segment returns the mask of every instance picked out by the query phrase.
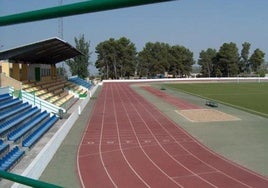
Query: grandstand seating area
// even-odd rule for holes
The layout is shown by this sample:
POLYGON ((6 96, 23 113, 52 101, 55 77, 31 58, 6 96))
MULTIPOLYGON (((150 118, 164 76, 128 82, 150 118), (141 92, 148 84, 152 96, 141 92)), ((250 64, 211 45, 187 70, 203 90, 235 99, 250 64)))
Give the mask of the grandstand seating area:
MULTIPOLYGON (((39 108, 19 99, 14 97, 7 93, 5 94, 0 94, 0 170, 9 171, 28 153, 27 150, 31 149, 38 141, 57 121, 59 117, 51 114, 44 110, 42 112, 39 108)), ((74 99, 74 94, 86 94, 88 89, 89 89, 93 86, 80 78, 69 81, 63 78, 58 78, 54 79, 49 79, 42 81, 27 81, 23 82, 22 89, 28 93, 35 94, 33 95, 58 106, 61 107, 69 101, 75 102, 78 98, 74 99)))
POLYGON ((61 107, 63 106, 74 98, 74 95, 68 91, 71 90, 78 94, 83 94, 87 92, 85 89, 81 89, 77 84, 72 83, 68 81, 64 78, 57 78, 55 79, 50 79, 42 81, 36 82, 38 81, 31 81, 23 82, 23 90, 27 92, 32 93, 36 96, 40 98, 58 106, 61 107))
POLYGON ((83 79, 78 77, 72 77, 68 79, 69 81, 78 85, 85 87, 85 88, 90 89, 92 86, 93 85, 83 79))
POLYGON ((0 97, 0 170, 10 170, 25 154, 25 150, 32 147, 51 127, 55 124, 58 119, 57 115, 50 116, 50 114, 45 111, 41 112, 41 110, 28 104, 28 103, 13 97, 8 94, 1 94, 0 97))

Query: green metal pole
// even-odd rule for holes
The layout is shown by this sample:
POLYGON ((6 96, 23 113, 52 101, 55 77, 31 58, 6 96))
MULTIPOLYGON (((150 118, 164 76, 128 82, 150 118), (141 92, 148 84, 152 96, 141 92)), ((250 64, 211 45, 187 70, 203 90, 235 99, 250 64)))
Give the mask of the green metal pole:
POLYGON ((14 174, 1 170, 0 171, 0 177, 25 185, 30 186, 36 188, 64 188, 60 186, 59 186, 44 182, 37 180, 22 176, 14 174))
POLYGON ((49 19, 68 16, 89 13, 102 11, 121 8, 128 7, 143 5, 163 2, 172 1, 174 0, 93 0, 89 1, 86 1, 67 5, 54 7, 38 10, 37 10, 21 13, 5 16, 0 17, 0 26, 3 26, 15 24, 35 21, 40 20, 49 19))

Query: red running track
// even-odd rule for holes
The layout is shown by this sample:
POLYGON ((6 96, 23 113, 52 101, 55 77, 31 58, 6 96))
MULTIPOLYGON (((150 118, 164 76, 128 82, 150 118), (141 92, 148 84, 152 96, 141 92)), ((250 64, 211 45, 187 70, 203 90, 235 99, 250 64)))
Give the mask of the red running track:
POLYGON ((166 93, 156 89, 150 86, 143 86, 143 88, 147 91, 160 98, 163 100, 164 100, 170 104, 171 104, 177 107, 181 110, 196 109, 200 109, 201 107, 188 102, 180 99, 177 97, 169 95, 166 93))
POLYGON ((192 187, 196 188, 219 187, 233 187, 237 188, 244 187, 268 187, 268 179, 234 163, 216 154, 201 144, 178 125, 173 122, 169 119, 154 106, 134 91, 125 83, 105 83, 97 99, 92 116, 84 135, 78 151, 77 164, 82 187, 99 187, 103 188, 116 187, 126 187, 130 188, 145 187, 192 187))

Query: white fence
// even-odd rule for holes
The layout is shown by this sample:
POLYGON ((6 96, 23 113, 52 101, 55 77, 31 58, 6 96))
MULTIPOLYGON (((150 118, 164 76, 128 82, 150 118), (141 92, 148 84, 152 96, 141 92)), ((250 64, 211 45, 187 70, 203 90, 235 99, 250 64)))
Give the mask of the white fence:
POLYGON ((134 79, 116 80, 105 80, 103 81, 104 83, 117 82, 136 83, 151 82, 268 82, 268 77, 223 77, 221 78, 172 78, 154 79, 134 79))

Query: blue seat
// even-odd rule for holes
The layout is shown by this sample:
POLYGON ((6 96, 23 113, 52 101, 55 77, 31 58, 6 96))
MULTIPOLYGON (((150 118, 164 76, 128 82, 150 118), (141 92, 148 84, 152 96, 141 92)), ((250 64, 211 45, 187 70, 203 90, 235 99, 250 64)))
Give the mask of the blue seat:
POLYGON ((9 149, 9 144, 6 143, 2 140, 0 140, 0 157, 2 154, 3 153, 9 149))
POLYGON ((48 114, 47 111, 43 111, 43 112, 39 114, 32 119, 26 122, 21 126, 15 130, 13 132, 9 133, 7 137, 9 141, 15 141, 15 142, 22 137, 29 131, 35 127, 39 123, 49 116, 49 112, 48 114))
POLYGON ((15 99, 9 99, 6 101, 5 99, 5 102, 0 103, 0 110, 2 110, 17 104, 22 103, 22 101, 17 98, 15 99))
POLYGON ((24 121, 28 118, 29 118, 35 114, 39 111, 41 110, 36 107, 32 108, 28 110, 27 111, 17 115, 13 118, 12 119, 0 124, 0 135, 3 135, 4 134, 9 130, 18 124, 24 121))
POLYGON ((5 94, 1 94, 0 97, 0 102, 4 101, 8 99, 12 99, 12 97, 7 93, 5 94))
POLYGON ((0 121, 4 120, 6 118, 11 117, 11 116, 27 109, 31 107, 31 106, 27 101, 26 103, 18 104, 20 105, 15 105, 15 106, 11 108, 7 108, 7 109, 1 112, 0 113, 0 121))
POLYGON ((58 119, 59 118, 55 115, 54 115, 47 120, 47 121, 40 125, 38 129, 37 129, 31 134, 23 140, 22 145, 24 147, 29 147, 29 148, 33 146, 49 129, 55 124, 58 119))
POLYGON ((71 78, 68 80, 78 85, 80 85, 86 88, 90 89, 92 86, 93 85, 84 80, 78 77, 74 77, 72 78, 71 78))
POLYGON ((20 150, 18 146, 16 146, 10 150, 9 153, 8 153, 1 159, 0 160, 0 170, 8 171, 8 170, 16 164, 22 157, 25 153, 25 151, 20 150))

